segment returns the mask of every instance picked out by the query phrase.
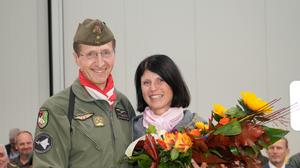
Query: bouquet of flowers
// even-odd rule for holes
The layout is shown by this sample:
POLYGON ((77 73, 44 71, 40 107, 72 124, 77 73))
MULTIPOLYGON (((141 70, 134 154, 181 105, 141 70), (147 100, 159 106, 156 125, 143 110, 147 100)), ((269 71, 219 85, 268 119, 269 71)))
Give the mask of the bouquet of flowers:
POLYGON ((265 125, 266 123, 276 121, 280 122, 288 113, 290 109, 289 107, 284 108, 274 111, 272 106, 280 99, 275 99, 270 102, 267 102, 257 97, 254 93, 248 92, 241 92, 241 97, 238 101, 238 104, 228 109, 219 104, 214 104, 211 116, 207 123, 199 121, 196 121, 191 125, 181 129, 169 132, 157 131, 153 125, 149 127, 145 136, 137 140, 131 144, 126 152, 128 162, 133 163, 137 163, 140 168, 148 168, 183 167, 181 168, 191 167, 192 158, 199 165, 204 162, 211 167, 218 167, 221 163, 229 167, 234 167, 237 162, 240 167, 255 168, 262 167, 257 157, 261 149, 266 148, 287 134, 288 131, 276 128, 272 128, 265 125))

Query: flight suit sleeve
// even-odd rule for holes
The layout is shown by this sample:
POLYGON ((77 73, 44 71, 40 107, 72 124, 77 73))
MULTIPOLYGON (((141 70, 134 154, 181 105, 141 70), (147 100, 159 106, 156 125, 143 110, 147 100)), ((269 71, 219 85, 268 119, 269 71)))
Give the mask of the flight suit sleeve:
POLYGON ((34 145, 34 150, 33 167, 36 168, 46 168, 44 167, 51 168, 49 167, 57 168, 61 168, 68 167, 69 161, 69 152, 71 148, 71 144, 70 135, 71 137, 70 128, 70 124, 66 114, 65 110, 58 106, 53 103, 52 104, 48 102, 47 104, 42 106, 39 110, 38 114, 37 123, 35 134, 34 145))

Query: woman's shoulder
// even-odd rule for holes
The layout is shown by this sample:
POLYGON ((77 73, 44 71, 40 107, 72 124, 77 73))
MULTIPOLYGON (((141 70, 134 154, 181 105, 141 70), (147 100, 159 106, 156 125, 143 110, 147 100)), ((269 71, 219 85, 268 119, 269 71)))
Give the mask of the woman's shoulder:
POLYGON ((140 115, 135 116, 132 120, 132 126, 133 136, 133 140, 134 140, 140 137, 145 134, 145 130, 146 130, 143 125, 143 116, 142 114, 140 115))
POLYGON ((143 118, 143 114, 140 114, 136 115, 136 116, 132 118, 132 122, 134 123, 139 122, 141 122, 143 118))

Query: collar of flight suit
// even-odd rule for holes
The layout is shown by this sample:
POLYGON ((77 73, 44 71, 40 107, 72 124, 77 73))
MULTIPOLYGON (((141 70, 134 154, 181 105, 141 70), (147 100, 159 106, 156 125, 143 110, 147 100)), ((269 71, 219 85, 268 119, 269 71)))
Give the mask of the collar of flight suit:
MULTIPOLYGON (((81 85, 79 79, 76 79, 72 85, 72 86, 71 90, 72 89, 76 97, 81 100, 87 102, 92 102, 96 100, 91 96, 89 94, 85 88, 81 85)), ((120 97, 121 96, 117 96, 116 101, 116 102, 120 101, 120 97)), ((115 87, 115 90, 116 94, 119 95, 119 93, 117 89, 115 87)))
POLYGON ((76 79, 72 85, 72 88, 71 88, 77 98, 83 101, 88 102, 93 102, 95 99, 89 95, 89 94, 81 84, 80 83, 78 78, 77 81, 76 79))

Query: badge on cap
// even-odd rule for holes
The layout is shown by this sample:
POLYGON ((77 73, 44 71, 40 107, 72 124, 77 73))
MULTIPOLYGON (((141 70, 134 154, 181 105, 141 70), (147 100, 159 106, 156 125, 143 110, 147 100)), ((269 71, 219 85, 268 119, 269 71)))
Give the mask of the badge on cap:
POLYGON ((102 116, 94 116, 93 118, 93 122, 96 127, 100 127, 104 126, 104 120, 102 116))
POLYGON ((122 120, 130 121, 129 120, 129 116, 128 112, 124 110, 119 108, 115 108, 115 110, 117 117, 118 118, 122 120))
POLYGON ((101 26, 100 22, 95 22, 92 32, 100 34, 101 32, 101 26))
POLYGON ((35 144, 34 145, 35 152, 40 154, 48 152, 52 147, 52 143, 53 144, 51 136, 50 136, 46 133, 42 133, 38 135, 37 136, 34 141, 35 144))
POLYGON ((95 114, 93 113, 86 113, 88 114, 83 114, 75 116, 74 119, 77 120, 83 121, 93 116, 95 114))
POLYGON ((37 126, 41 129, 45 128, 47 126, 49 119, 49 114, 47 109, 45 108, 41 108, 39 111, 38 115, 37 126))

